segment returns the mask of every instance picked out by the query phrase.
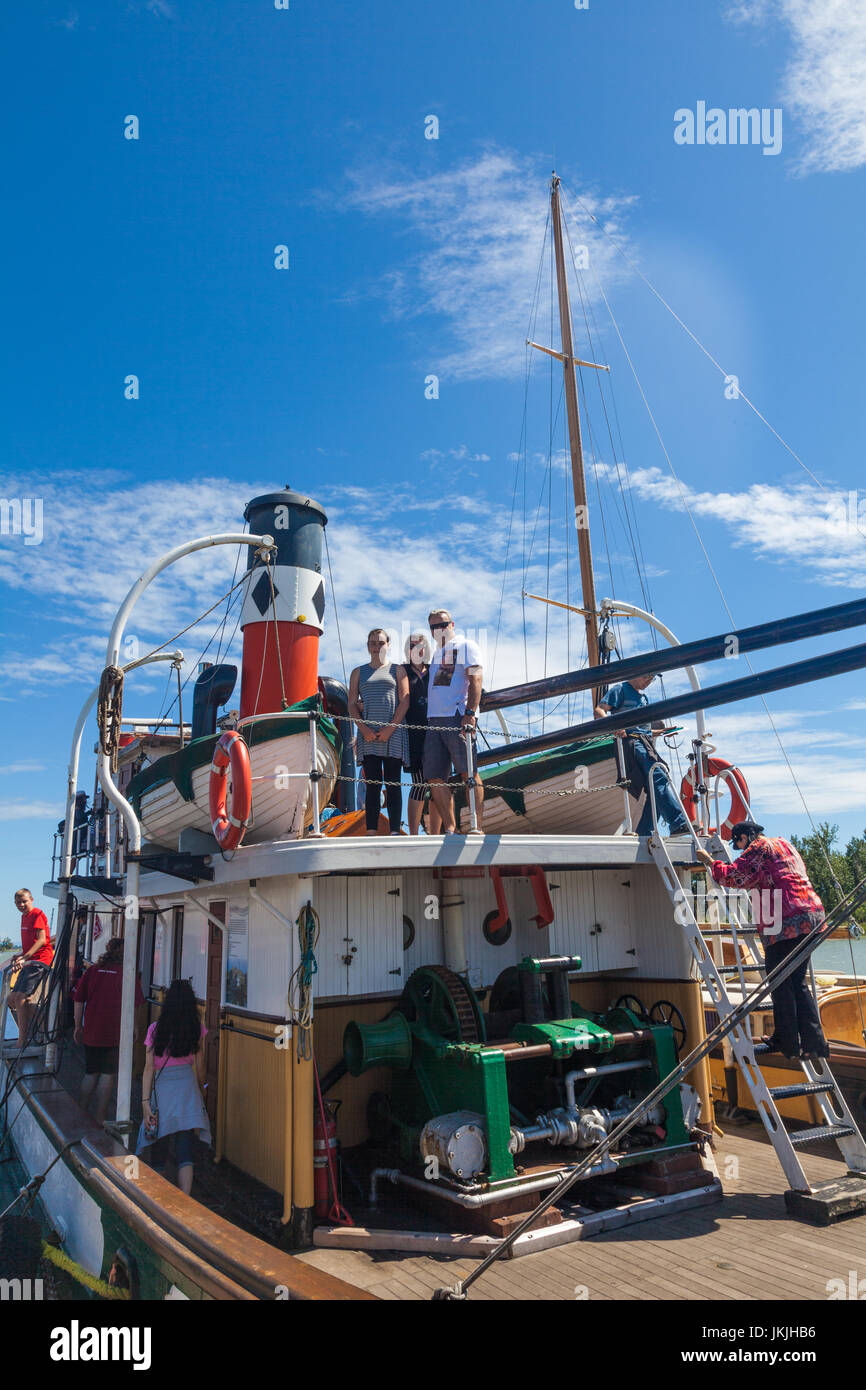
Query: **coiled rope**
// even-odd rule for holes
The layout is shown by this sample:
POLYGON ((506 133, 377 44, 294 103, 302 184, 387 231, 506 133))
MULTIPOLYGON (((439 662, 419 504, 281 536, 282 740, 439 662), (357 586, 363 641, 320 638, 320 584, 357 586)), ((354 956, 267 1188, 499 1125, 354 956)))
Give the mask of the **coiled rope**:
POLYGON ((288 1000, 291 1019, 297 1030, 297 1055, 299 1061, 312 1059, 313 976, 318 972, 315 950, 318 941, 320 926, 319 917, 309 901, 301 910, 296 922, 300 949, 300 961, 289 982, 288 1000))

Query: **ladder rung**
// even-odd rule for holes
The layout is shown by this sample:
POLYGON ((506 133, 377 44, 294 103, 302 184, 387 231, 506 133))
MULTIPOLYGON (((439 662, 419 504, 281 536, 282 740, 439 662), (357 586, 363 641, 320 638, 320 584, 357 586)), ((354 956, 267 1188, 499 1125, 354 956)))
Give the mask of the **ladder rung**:
MULTIPOLYGON (((700 932, 704 936, 729 936, 733 935, 734 931, 730 926, 717 928, 703 928, 698 924, 700 932)), ((742 936, 756 936, 760 935, 758 929, 737 926, 736 930, 736 934, 742 936)))
POLYGON ((789 1133, 789 1138, 792 1145, 799 1146, 826 1139, 834 1139, 857 1134, 856 1128, 850 1125, 825 1125, 789 1133))
POLYGON ((820 1082, 816 1083, 801 1083, 768 1088, 774 1100, 791 1098, 834 1091, 836 1085, 832 1082, 820 1082))
POLYGON ((761 968, 758 964, 749 962, 743 962, 742 966, 734 965, 716 966, 717 973, 721 975, 732 974, 739 974, 741 967, 744 973, 754 972, 758 972, 761 968))

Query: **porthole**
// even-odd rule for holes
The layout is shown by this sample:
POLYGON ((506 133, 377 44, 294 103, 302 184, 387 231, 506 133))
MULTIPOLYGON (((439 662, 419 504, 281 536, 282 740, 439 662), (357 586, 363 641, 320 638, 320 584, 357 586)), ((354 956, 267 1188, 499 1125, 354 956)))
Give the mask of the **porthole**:
POLYGON ((415 939, 415 927, 413 921, 409 916, 404 914, 402 919, 403 923, 403 950, 406 951, 411 947, 415 939))
POLYGON ((498 915, 498 911, 494 909, 489 912, 482 923, 482 932, 486 941, 490 944, 496 946, 504 945, 512 935, 512 924, 509 917, 503 927, 497 931, 491 931, 491 925, 498 915))

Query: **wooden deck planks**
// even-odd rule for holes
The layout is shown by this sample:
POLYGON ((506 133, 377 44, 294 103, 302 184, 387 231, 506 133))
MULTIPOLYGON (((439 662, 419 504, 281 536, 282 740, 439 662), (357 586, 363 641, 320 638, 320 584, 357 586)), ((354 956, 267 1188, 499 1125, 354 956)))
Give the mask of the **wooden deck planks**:
MULTIPOLYGON (((784 1204, 785 1179, 759 1124, 735 1126, 717 1141, 716 1152, 727 1200, 710 1208, 695 1209, 494 1265, 469 1291, 471 1300, 574 1300, 576 1288, 586 1287, 590 1301, 647 1300, 751 1301, 761 1299, 790 1302, 824 1299, 829 1278, 847 1279, 849 1270, 866 1267, 866 1215, 826 1227, 810 1227, 788 1218, 784 1204), (739 1163, 737 1179, 724 1178, 724 1158, 735 1155, 739 1163)), ((368 1291, 386 1299, 429 1299, 435 1288, 455 1284, 475 1267, 476 1261, 397 1256, 379 1266, 380 1277, 363 1276, 368 1291)), ((820 1153, 808 1156, 808 1174, 816 1181, 840 1174, 840 1162, 820 1153)), ((340 1270, 339 1256, 328 1264, 329 1271, 351 1280, 351 1270, 340 1270)))

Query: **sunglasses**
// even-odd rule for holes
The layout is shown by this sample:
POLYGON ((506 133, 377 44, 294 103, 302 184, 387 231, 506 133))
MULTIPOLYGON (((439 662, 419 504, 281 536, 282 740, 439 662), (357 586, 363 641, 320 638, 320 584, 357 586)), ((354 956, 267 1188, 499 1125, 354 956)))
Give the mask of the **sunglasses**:
POLYGON ((441 629, 446 629, 451 626, 451 621, 446 622, 442 622, 430 624, 430 631, 434 632, 441 629))

